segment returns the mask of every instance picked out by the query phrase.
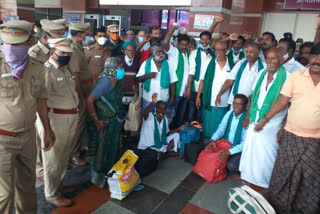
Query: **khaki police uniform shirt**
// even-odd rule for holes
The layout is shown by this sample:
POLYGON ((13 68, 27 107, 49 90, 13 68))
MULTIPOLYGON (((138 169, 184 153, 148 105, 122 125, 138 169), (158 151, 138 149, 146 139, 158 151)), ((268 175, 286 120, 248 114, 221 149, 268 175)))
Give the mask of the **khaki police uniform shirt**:
POLYGON ((69 69, 68 66, 64 66, 60 67, 55 61, 50 58, 45 64, 46 78, 46 83, 48 94, 47 104, 49 108, 70 109, 77 108, 79 105, 79 100, 78 95, 76 91, 76 84, 74 78, 69 69))
POLYGON ((49 59, 50 55, 50 50, 44 45, 39 41, 38 40, 37 44, 31 47, 28 52, 29 56, 33 58, 37 61, 43 65, 49 59))
POLYGON ((87 55, 89 66, 89 70, 92 75, 97 78, 100 75, 104 68, 104 64, 107 58, 111 56, 111 48, 110 48, 106 46, 101 46, 97 43, 95 43, 95 44, 89 47, 84 50, 86 57, 87 55))
POLYGON ((28 130, 32 128, 36 120, 37 104, 37 98, 47 98, 47 95, 45 85, 45 76, 43 66, 30 57, 28 59, 27 65, 23 73, 23 80, 16 79, 15 81, 11 75, 11 70, 5 60, 3 53, 1 53, 0 56, 0 129, 13 132, 23 132, 28 130))

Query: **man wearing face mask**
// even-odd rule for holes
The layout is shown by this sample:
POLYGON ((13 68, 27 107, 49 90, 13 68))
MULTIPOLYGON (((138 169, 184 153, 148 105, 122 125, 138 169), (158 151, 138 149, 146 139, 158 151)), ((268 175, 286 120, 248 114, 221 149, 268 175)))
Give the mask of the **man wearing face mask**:
POLYGON ((88 60, 84 52, 83 45, 82 43, 85 39, 85 33, 90 27, 90 23, 71 23, 71 32, 73 44, 72 42, 71 46, 73 49, 69 65, 70 70, 75 78, 76 84, 76 89, 78 93, 80 101, 79 106, 80 109, 78 126, 76 132, 73 142, 72 157, 72 163, 76 165, 84 165, 88 163, 84 160, 80 159, 80 155, 81 137, 85 130, 87 114, 86 111, 85 99, 93 88, 93 83, 92 74, 88 68, 88 60))
POLYGON ((136 36, 133 30, 129 30, 126 32, 127 38, 128 39, 126 40, 131 41, 136 43, 137 41, 136 36))
POLYGON ((107 26, 108 34, 109 37, 105 44, 107 46, 111 48, 112 50, 111 56, 114 57, 115 57, 119 56, 123 54, 121 51, 121 47, 124 42, 124 41, 120 39, 119 32, 119 25, 112 24, 112 25, 107 26))
MULTIPOLYGON (((189 101, 188 105, 189 111, 190 117, 193 117, 196 106, 196 98, 198 90, 200 80, 200 76, 206 72, 208 65, 212 58, 213 52, 210 48, 210 42, 212 34, 215 28, 219 23, 223 22, 224 18, 223 16, 215 17, 215 18, 213 23, 208 31, 204 31, 200 33, 200 47, 190 53, 189 60, 189 71, 188 84, 186 89, 185 96, 189 101)), ((202 121, 201 110, 198 113, 199 121, 202 121)))
POLYGON ((104 64, 107 58, 111 56, 111 48, 107 46, 105 46, 106 41, 107 41, 105 29, 101 28, 98 28, 97 31, 95 38, 96 38, 96 43, 93 45, 84 49, 85 54, 88 59, 89 66, 89 70, 93 76, 92 77, 95 85, 97 79, 104 67, 104 64))
POLYGON ((293 56, 296 48, 296 45, 294 41, 290 38, 283 38, 279 40, 278 48, 280 49, 283 56, 283 65, 287 72, 291 73, 297 70, 302 69, 305 67, 297 61, 295 60, 293 56))
POLYGON ((138 86, 136 85, 135 78, 136 75, 139 70, 140 64, 140 58, 134 55, 137 53, 135 51, 136 47, 136 43, 135 43, 131 41, 126 41, 122 46, 121 48, 124 53, 125 54, 118 57, 121 61, 123 67, 125 71, 125 75, 123 79, 122 80, 123 100, 124 103, 127 104, 133 100, 134 93, 136 90, 138 86))
POLYGON ((52 128, 56 135, 56 142, 51 151, 43 153, 44 181, 44 188, 45 196, 48 202, 58 207, 64 207, 71 206, 72 201, 63 197, 61 193, 75 191, 75 187, 63 187, 63 180, 68 164, 67 160, 69 159, 72 147, 72 143, 77 127, 79 116, 79 99, 76 87, 75 79, 68 67, 72 50, 71 45, 71 39, 59 38, 57 39, 49 39, 48 41, 52 47, 49 60, 44 64, 45 68, 46 82, 48 90, 48 106, 50 122, 52 128))
MULTIPOLYGON (((146 61, 142 64, 138 73, 136 77, 137 82, 143 82, 143 87, 142 102, 141 106, 143 110, 152 102, 152 95, 157 92, 159 99, 173 106, 175 102, 175 85, 177 78, 173 65, 165 59, 165 54, 163 48, 160 44, 155 44, 151 46, 151 50, 152 56, 146 61)), ((168 118, 171 123, 172 116, 168 118)))
MULTIPOLYGON (((43 64, 48 60, 50 56, 50 52, 48 40, 50 38, 61 38, 64 33, 64 27, 61 25, 56 24, 46 19, 44 19, 40 21, 42 28, 39 33, 39 39, 38 43, 30 48, 28 52, 29 56, 33 58, 35 62, 40 64, 42 66, 39 66, 40 71, 38 72, 43 72, 43 64)), ((37 162, 36 169, 37 177, 41 180, 43 181, 43 173, 41 143, 42 142, 44 141, 43 136, 44 138, 44 129, 41 122, 40 118, 37 116, 36 126, 37 134, 37 140, 36 138, 37 146, 37 162)))
POLYGON ((232 49, 228 52, 227 56, 231 66, 231 70, 235 64, 240 60, 244 58, 245 56, 243 49, 243 47, 245 43, 245 38, 243 36, 239 35, 238 34, 238 39, 232 41, 232 49))
POLYGON ((1 31, 1 36, 4 43, 0 59, 0 110, 1 114, 0 129, 0 213, 11 213, 14 205, 16 214, 29 213, 36 213, 37 209, 37 196, 35 187, 36 147, 35 127, 34 126, 36 119, 36 112, 38 112, 44 127, 45 132, 43 148, 44 152, 49 151, 54 143, 55 136, 51 128, 49 120, 46 100, 47 94, 44 77, 43 65, 34 61, 34 59, 28 56, 28 50, 33 42, 32 33, 32 23, 21 20, 9 21, 4 24, 0 25, 1 31))
POLYGON ((200 76, 200 82, 196 100, 196 106, 199 110, 200 106, 202 106, 203 111, 202 115, 204 135, 206 137, 210 137, 218 128, 220 123, 225 115, 229 109, 228 101, 230 90, 226 90, 221 96, 221 102, 217 105, 215 105, 216 98, 228 76, 231 70, 231 66, 226 56, 227 50, 227 44, 222 41, 218 41, 215 46, 215 53, 212 58, 208 65, 206 72, 200 76))

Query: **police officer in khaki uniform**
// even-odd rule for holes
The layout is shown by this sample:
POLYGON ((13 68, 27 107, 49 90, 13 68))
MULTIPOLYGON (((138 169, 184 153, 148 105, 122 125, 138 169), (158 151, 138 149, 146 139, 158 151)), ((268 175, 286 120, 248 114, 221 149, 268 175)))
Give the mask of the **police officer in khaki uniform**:
MULTIPOLYGON (((61 25, 56 24, 50 20, 44 19, 39 22, 42 26, 42 28, 39 33, 39 40, 36 45, 32 46, 29 50, 28 53, 30 57, 31 57, 37 62, 41 64, 41 67, 39 66, 43 72, 43 64, 47 61, 49 60, 50 55, 50 51, 48 41, 49 38, 60 38, 63 36, 65 28, 61 25)), ((37 134, 36 138, 37 146, 37 155, 36 174, 39 179, 43 181, 42 155, 41 148, 42 148, 41 144, 44 140, 44 130, 40 119, 37 115, 36 126, 37 134)))
POLYGON ((73 141, 72 156, 72 162, 77 165, 83 165, 87 164, 87 161, 80 159, 80 155, 81 139, 82 136, 85 131, 86 124, 87 114, 85 107, 85 99, 89 94, 93 88, 92 73, 88 69, 88 60, 84 52, 82 42, 85 41, 85 33, 90 27, 90 23, 71 23, 71 31, 70 31, 72 38, 73 43, 72 44, 73 51, 69 65, 69 67, 75 78, 77 85, 77 91, 79 95, 80 100, 80 104, 79 121, 75 137, 73 141))
POLYGON ((43 124, 45 131, 44 151, 48 151, 53 146, 54 140, 54 134, 51 129, 49 121, 46 101, 47 95, 45 85, 45 79, 43 66, 32 58, 28 56, 28 50, 33 42, 31 37, 32 25, 30 22, 19 20, 9 21, 4 24, 0 25, 1 31, 1 36, 4 42, 3 49, 3 55, 0 56, 0 112, 1 116, 0 125, 0 213, 10 213, 15 202, 16 213, 21 214, 32 214, 36 213, 37 205, 35 185, 36 147, 35 129, 34 125, 36 120, 36 112, 38 112, 43 124))
POLYGON ((50 59, 45 63, 46 83, 48 96, 47 100, 49 111, 50 122, 53 130, 56 135, 56 142, 50 151, 42 154, 43 158, 45 196, 48 202, 59 207, 66 207, 72 205, 72 201, 63 197, 60 192, 71 192, 75 190, 75 188, 69 187, 63 187, 63 180, 68 164, 67 160, 68 160, 70 156, 72 143, 77 127, 79 116, 79 99, 76 90, 76 84, 73 76, 68 67, 72 50, 71 45, 71 40, 66 38, 60 38, 56 39, 49 39, 48 41, 52 48, 50 55, 50 59))
POLYGON ((100 75, 104 68, 104 64, 107 58, 111 56, 111 48, 104 46, 105 43, 107 39, 106 38, 106 33, 104 29, 102 28, 97 28, 97 33, 95 37, 96 39, 96 43, 88 48, 84 49, 85 55, 87 56, 89 65, 89 70, 93 76, 92 76, 94 84, 95 86, 95 83, 99 75, 100 75))

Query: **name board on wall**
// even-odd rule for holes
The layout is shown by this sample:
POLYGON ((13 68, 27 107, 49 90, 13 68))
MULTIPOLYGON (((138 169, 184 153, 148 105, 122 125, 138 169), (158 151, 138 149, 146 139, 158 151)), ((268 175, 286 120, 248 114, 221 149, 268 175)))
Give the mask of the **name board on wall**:
POLYGON ((70 22, 75 23, 80 23, 81 21, 81 14, 72 13, 68 13, 67 15, 66 13, 67 19, 67 23, 72 23, 70 22))
POLYGON ((284 9, 298 9, 315 10, 320 10, 320 0, 285 0, 284 7, 284 9))

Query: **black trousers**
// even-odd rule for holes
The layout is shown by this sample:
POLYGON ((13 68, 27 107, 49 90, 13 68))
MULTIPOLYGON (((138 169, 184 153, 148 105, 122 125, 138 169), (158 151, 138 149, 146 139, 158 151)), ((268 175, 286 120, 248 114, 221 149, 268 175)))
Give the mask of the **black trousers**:
POLYGON ((139 157, 139 158, 135 166, 136 171, 139 173, 140 177, 143 177, 148 175, 154 171, 157 167, 158 163, 158 153, 157 151, 153 149, 148 148, 144 150, 138 149, 136 149, 135 152, 139 157))

